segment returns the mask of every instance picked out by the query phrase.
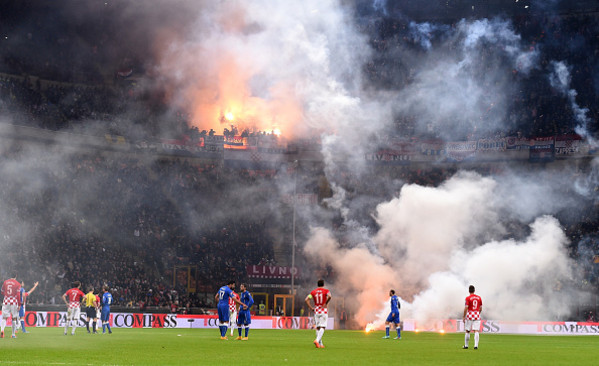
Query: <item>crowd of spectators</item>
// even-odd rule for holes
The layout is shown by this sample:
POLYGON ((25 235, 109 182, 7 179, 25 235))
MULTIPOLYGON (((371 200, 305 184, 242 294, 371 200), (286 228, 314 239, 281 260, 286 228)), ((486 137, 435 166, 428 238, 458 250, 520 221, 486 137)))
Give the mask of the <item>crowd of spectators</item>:
MULTIPOLYGON (((270 219, 268 212, 240 218, 233 214, 223 214, 227 209, 235 210, 244 205, 251 206, 262 200, 267 192, 255 192, 255 197, 230 197, 236 186, 255 184, 260 178, 241 171, 194 166, 178 160, 164 161, 147 166, 126 157, 108 158, 93 154, 75 154, 60 162, 36 157, 31 167, 39 177, 23 174, 22 179, 43 179, 43 192, 19 192, 19 178, 7 181, 0 195, 6 209, 2 217, 2 225, 10 225, 11 220, 28 222, 17 234, 5 235, 2 245, 3 251, 0 267, 3 277, 17 262, 21 277, 26 283, 41 282, 31 303, 60 303, 60 296, 75 279, 98 289, 107 283, 113 290, 116 306, 143 307, 150 306, 187 311, 212 305, 212 293, 229 278, 247 281, 246 265, 274 264, 273 239, 268 231, 276 220, 270 219), (175 266, 189 267, 193 278, 181 277, 174 273, 175 266), (90 190, 96 193, 96 197, 88 197, 90 190), (188 293, 188 284, 194 290, 188 293)), ((6 159, 23 158, 18 151, 6 159)))

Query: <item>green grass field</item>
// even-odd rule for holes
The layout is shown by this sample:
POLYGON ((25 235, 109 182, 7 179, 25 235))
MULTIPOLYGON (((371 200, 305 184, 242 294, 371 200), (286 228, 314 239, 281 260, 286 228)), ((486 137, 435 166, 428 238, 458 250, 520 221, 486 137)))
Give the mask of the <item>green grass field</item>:
POLYGON ((88 335, 85 329, 78 328, 75 336, 64 336, 60 328, 29 328, 30 334, 17 333, 18 339, 0 339, 0 364, 25 365, 222 365, 227 364, 248 365, 430 365, 596 365, 598 361, 599 338, 592 336, 527 336, 482 334, 478 351, 471 349, 462 350, 464 334, 448 334, 403 332, 401 342, 382 338, 383 332, 344 331, 340 330, 328 331, 324 334, 325 349, 316 349, 312 343, 315 332, 306 330, 250 330, 250 341, 220 340, 218 330, 192 329, 115 329, 112 335, 88 335))

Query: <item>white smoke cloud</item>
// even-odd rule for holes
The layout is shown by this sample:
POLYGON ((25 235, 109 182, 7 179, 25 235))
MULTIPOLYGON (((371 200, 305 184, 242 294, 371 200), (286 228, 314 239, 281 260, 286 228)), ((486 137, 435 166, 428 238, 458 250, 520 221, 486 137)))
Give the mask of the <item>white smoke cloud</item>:
MULTIPOLYGON (((509 21, 500 19, 482 19, 473 21, 461 20, 454 28, 443 34, 442 43, 428 51, 422 60, 409 66, 414 69, 413 81, 400 91, 394 109, 400 113, 415 116, 419 124, 420 131, 435 130, 441 137, 453 140, 463 139, 465 135, 473 132, 490 133, 506 127, 506 112, 510 105, 510 96, 517 84, 506 78, 514 69, 526 76, 537 65, 538 51, 525 46, 509 21)), ((425 24, 411 26, 413 31, 426 29, 425 24)), ((419 39, 426 44, 430 36, 425 32, 419 39)))
MULTIPOLYGON (((381 307, 381 301, 386 299, 388 290, 393 287, 406 302, 402 305, 402 316, 423 321, 461 316, 468 285, 474 284, 483 298, 485 317, 490 319, 513 320, 548 320, 566 314, 573 301, 560 286, 572 280, 572 266, 565 249, 568 241, 557 220, 549 216, 540 216, 530 226, 530 233, 526 238, 495 240, 506 234, 501 215, 505 202, 497 200, 498 181, 470 172, 461 172, 437 188, 410 185, 404 186, 399 196, 378 206, 376 218, 380 228, 372 240, 376 250, 368 250, 365 243, 353 248, 342 247, 329 231, 316 227, 305 246, 305 255, 321 265, 331 265, 338 278, 334 288, 342 287, 344 293, 357 293, 359 298, 356 319, 362 325, 380 318, 385 312, 381 307)), ((542 202, 538 202, 538 210, 542 211, 542 202)))

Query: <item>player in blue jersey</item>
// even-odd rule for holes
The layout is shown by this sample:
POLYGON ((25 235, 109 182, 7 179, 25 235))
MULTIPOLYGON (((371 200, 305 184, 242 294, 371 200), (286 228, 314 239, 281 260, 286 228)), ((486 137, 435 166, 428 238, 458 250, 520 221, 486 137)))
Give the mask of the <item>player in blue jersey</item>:
POLYGON ((232 292, 235 287, 235 281, 229 281, 226 285, 221 287, 215 296, 215 301, 219 302, 217 307, 219 320, 219 327, 221 335, 221 340, 227 340, 226 334, 228 329, 229 317, 229 298, 233 299, 233 301, 242 307, 244 311, 248 307, 235 297, 231 296, 232 292))
POLYGON ((247 306, 247 308, 240 308, 239 313, 237 318, 238 332, 238 336, 235 340, 248 340, 249 328, 251 321, 251 316, 250 309, 254 303, 254 301, 245 284, 241 284, 240 286, 241 296, 241 302, 247 306), (242 327, 245 333, 243 338, 242 335, 242 327))
POLYGON ((102 305, 101 313, 101 317, 103 332, 101 333, 105 334, 107 328, 110 335, 112 333, 111 328, 109 323, 110 319, 110 307, 113 301, 112 295, 109 291, 109 287, 105 284, 103 287, 103 293, 101 301, 101 307, 102 305))
POLYGON ((386 334, 382 339, 390 339, 390 324, 393 323, 396 329, 397 335, 394 339, 401 339, 400 318, 399 314, 400 304, 399 299, 397 295, 395 295, 395 292, 392 288, 389 292, 390 300, 391 311, 387 318, 385 323, 386 329, 386 334))
MULTIPOLYGON (((25 327, 25 323, 24 319, 26 310, 26 304, 28 296, 37 288, 39 282, 35 282, 33 287, 29 291, 25 291, 24 285, 25 286, 24 282, 21 282, 20 296, 20 300, 19 317, 22 330, 23 333, 28 333, 25 327)), ((16 329, 18 330, 18 325, 16 329)))

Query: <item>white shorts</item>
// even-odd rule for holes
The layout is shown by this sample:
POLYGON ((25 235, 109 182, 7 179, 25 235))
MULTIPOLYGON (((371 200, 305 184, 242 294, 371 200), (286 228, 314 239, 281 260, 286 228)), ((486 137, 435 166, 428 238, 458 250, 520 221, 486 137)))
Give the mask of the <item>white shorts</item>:
POLYGON ((19 315, 19 305, 16 305, 13 304, 9 305, 2 305, 2 317, 6 319, 10 317, 14 319, 18 319, 19 315))
POLYGON ((314 315, 315 327, 320 328, 326 328, 328 320, 328 314, 324 313, 315 313, 314 315))
POLYGON ((237 319, 237 315, 238 315, 237 311, 233 312, 230 312, 229 315, 229 319, 230 323, 236 323, 237 319))
POLYGON ((481 320, 465 320, 464 323, 465 327, 465 331, 479 331, 481 326, 481 320))
POLYGON ((78 320, 80 316, 80 307, 77 307, 73 308, 68 308, 67 313, 67 321, 74 320, 78 320))

